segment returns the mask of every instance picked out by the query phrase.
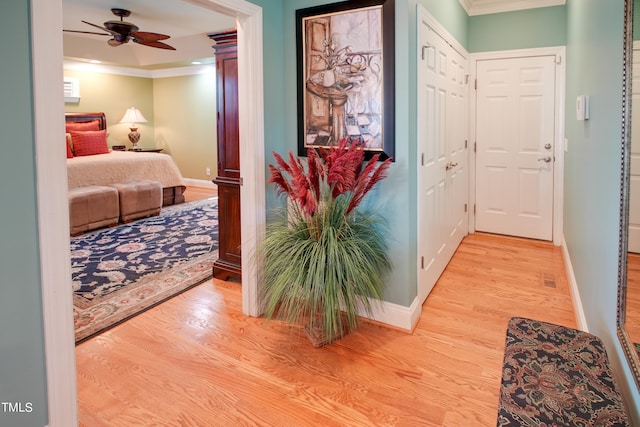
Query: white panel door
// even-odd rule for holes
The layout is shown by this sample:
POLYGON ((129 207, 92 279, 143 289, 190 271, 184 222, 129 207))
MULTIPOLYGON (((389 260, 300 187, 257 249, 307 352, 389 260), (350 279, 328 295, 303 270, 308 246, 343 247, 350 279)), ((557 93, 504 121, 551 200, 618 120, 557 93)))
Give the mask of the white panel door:
POLYGON ((476 230, 552 241, 553 223, 553 203, 555 112, 555 56, 546 56, 485 60, 477 61, 476 150, 476 230))
POLYGON ((467 154, 466 145, 468 100, 466 78, 467 60, 455 50, 431 27, 422 20, 419 31, 419 45, 422 51, 419 58, 418 133, 419 174, 418 179, 418 230, 419 278, 418 295, 421 302, 425 300, 452 256, 468 229, 466 206, 468 197, 467 184, 467 154))
MULTIPOLYGON (((628 250, 635 253, 640 253, 640 114, 636 113, 631 115, 631 145, 630 168, 630 186, 629 217, 628 250)), ((632 106, 632 110, 639 111, 640 105, 640 51, 634 47, 633 55, 632 106)))

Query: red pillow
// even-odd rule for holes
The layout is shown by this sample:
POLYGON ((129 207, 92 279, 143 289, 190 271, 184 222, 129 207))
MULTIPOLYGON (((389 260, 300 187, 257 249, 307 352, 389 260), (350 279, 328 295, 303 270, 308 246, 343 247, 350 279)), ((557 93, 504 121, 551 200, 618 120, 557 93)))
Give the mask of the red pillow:
POLYGON ((74 156, 81 156, 110 153, 109 152, 106 136, 106 130, 100 130, 96 131, 70 131, 74 150, 74 156))
POLYGON ((100 124, 99 120, 93 120, 86 122, 66 122, 66 132, 75 131, 95 131, 100 130, 100 124))
POLYGON ((65 135, 65 139, 66 153, 67 159, 72 158, 73 158, 73 153, 71 149, 67 135, 65 135))

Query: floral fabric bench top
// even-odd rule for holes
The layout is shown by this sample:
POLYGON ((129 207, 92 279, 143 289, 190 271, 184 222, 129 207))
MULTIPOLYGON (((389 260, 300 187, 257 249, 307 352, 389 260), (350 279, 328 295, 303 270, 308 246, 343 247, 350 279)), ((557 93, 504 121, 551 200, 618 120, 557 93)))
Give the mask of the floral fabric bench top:
POLYGON ((539 321, 514 317, 508 323, 497 426, 630 426, 621 397, 611 370, 604 345, 598 337, 578 330, 539 321))

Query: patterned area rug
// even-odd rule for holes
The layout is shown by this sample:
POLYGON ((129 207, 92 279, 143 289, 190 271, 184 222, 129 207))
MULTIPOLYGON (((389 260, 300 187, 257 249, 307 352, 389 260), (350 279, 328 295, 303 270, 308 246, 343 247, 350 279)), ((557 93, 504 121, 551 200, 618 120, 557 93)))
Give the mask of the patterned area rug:
POLYGON ((604 345, 597 336, 574 329, 529 319, 515 317, 510 320, 507 333, 497 426, 527 426, 536 427, 540 426, 613 427, 629 426, 622 399, 611 370, 604 345))
POLYGON ((217 256, 218 240, 218 221, 217 198, 211 198, 163 208, 160 215, 112 228, 105 229, 71 238, 71 262, 74 309, 75 338, 77 344, 122 322, 212 277, 212 265, 217 256))

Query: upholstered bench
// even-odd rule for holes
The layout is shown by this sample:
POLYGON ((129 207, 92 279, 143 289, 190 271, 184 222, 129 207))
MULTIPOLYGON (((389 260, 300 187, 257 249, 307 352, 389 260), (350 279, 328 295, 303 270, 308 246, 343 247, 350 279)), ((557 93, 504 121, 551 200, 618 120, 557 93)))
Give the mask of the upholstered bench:
POLYGON ((162 204, 162 186, 159 181, 133 181, 129 182, 112 184, 119 194, 120 221, 126 223, 139 218, 158 215, 160 212, 162 204))
POLYGON ((117 224, 119 217, 119 196, 117 190, 111 187, 101 186, 86 186, 72 189, 68 191, 68 197, 70 221, 70 234, 74 236, 93 229, 117 224))
POLYGON ((623 402, 611 370, 604 345, 599 338, 591 334, 574 329, 529 319, 515 317, 508 322, 497 426, 630 426, 623 402))

